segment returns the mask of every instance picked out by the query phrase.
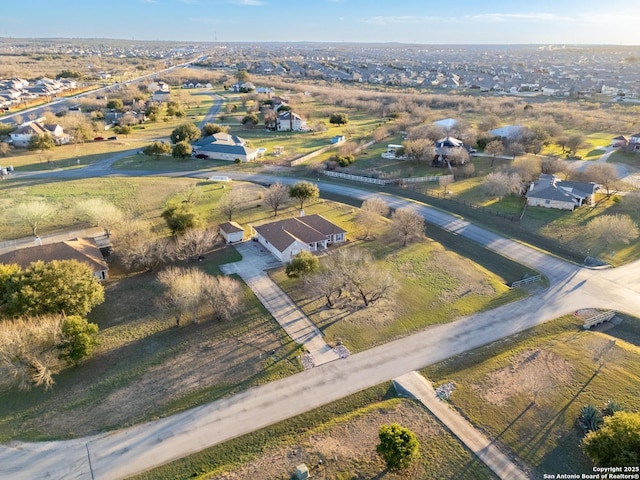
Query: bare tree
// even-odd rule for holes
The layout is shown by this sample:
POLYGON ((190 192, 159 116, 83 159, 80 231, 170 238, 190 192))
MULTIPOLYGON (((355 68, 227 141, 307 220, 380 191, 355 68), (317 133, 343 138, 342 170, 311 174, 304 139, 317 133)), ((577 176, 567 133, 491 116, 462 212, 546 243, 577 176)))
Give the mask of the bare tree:
POLYGON ((371 237, 374 230, 382 224, 382 217, 388 215, 389 207, 383 199, 379 197, 373 197, 364 201, 359 211, 356 215, 355 222, 362 230, 364 239, 367 239, 371 237))
POLYGON ((209 276, 205 284, 205 300, 212 310, 213 318, 217 320, 229 320, 240 308, 242 296, 242 288, 240 282, 232 278, 224 276, 209 276))
POLYGON ((112 229, 121 224, 124 220, 124 216, 121 210, 111 203, 100 198, 95 198, 80 202, 78 205, 78 209, 89 217, 94 225, 103 228, 106 236, 110 237, 112 229))
POLYGON ((435 155, 435 147, 433 141, 423 138, 422 139, 410 140, 403 142, 405 153, 409 159, 419 162, 430 162, 435 155))
POLYGON ((56 210, 52 204, 42 201, 33 201, 19 204, 14 208, 12 214, 18 222, 31 228, 33 237, 36 237, 38 227, 47 220, 52 217, 56 210))
POLYGON ((313 275, 304 277, 304 281, 305 289, 311 297, 318 294, 324 297, 328 307, 334 307, 336 302, 342 297, 344 285, 340 283, 340 280, 327 268, 325 268, 313 275))
POLYGON ((504 146, 501 140, 497 139, 499 140, 494 140, 490 142, 485 146, 484 153, 490 155, 491 155, 491 166, 493 166, 495 159, 497 155, 501 155, 504 151, 504 146))
POLYGON ((11 145, 5 142, 1 142, 0 140, 0 155, 3 155, 1 156, 6 157, 10 152, 12 148, 11 145))
POLYGON ((501 198, 509 194, 514 194, 518 192, 522 182, 521 178, 518 173, 499 172, 489 173, 485 179, 482 186, 483 189, 489 196, 501 198))
POLYGON ((454 182, 454 178, 453 175, 441 175, 438 179, 439 186, 443 187, 444 194, 447 194, 447 190, 448 186, 454 182))
POLYGON ((607 245, 615 243, 620 243, 627 244, 639 237, 639 231, 637 223, 629 216, 616 214, 617 215, 602 215, 595 218, 587 224, 587 230, 591 237, 597 239, 603 239, 607 245))
POLYGON ((448 148, 445 153, 446 159, 450 165, 464 165, 469 161, 470 157, 469 152, 464 148, 448 148))
POLYGON ((527 182, 538 178, 541 172, 541 163, 539 158, 525 157, 513 161, 511 166, 509 169, 510 173, 515 173, 519 175, 522 180, 527 182))
POLYGON ((209 228, 207 229, 191 229, 186 231, 175 239, 175 247, 173 252, 178 260, 200 260, 212 248, 218 238, 219 234, 217 229, 209 228))
POLYGON ((151 271, 171 257, 170 250, 170 241, 166 238, 158 238, 153 232, 151 226, 146 222, 139 220, 132 220, 122 224, 115 235, 112 238, 113 249, 116 256, 125 269, 134 271, 139 270, 151 271))
POLYGON ((510 142, 506 149, 506 153, 510 155, 515 159, 516 157, 525 153, 525 149, 522 143, 516 142, 510 142))
POLYGON ((409 240, 423 238, 425 231, 425 227, 424 218, 416 211, 410 207, 403 207, 393 211, 391 218, 396 235, 403 240, 403 246, 406 246, 409 240))
POLYGON ((267 205, 274 211, 274 216, 277 216, 278 211, 281 206, 285 205, 289 198, 289 188, 281 183, 275 183, 270 186, 265 195, 264 200, 267 205))
POLYGON ((575 156, 577 150, 586 146, 587 145, 585 139, 584 135, 580 134, 573 134, 567 138, 566 148, 570 156, 575 156))
POLYGON ((246 197, 245 192, 241 189, 233 189, 232 191, 222 196, 220 200, 219 205, 220 210, 224 216, 228 221, 232 221, 234 215, 241 207, 246 201, 246 197))
POLYGON ((607 199, 617 192, 619 182, 616 168, 614 165, 605 163, 598 163, 588 167, 584 174, 585 177, 598 184, 605 190, 607 199))

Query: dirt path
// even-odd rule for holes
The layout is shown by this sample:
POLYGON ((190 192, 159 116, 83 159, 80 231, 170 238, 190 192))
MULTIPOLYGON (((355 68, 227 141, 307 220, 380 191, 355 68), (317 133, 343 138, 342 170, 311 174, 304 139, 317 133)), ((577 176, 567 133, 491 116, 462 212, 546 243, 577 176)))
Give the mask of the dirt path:
POLYGON ((424 404, 434 415, 499 477, 506 480, 528 480, 529 476, 521 470, 505 455, 497 448, 495 444, 482 434, 458 413, 451 408, 447 404, 440 400, 430 383, 417 372, 414 371, 392 380, 398 392, 414 398, 424 404))

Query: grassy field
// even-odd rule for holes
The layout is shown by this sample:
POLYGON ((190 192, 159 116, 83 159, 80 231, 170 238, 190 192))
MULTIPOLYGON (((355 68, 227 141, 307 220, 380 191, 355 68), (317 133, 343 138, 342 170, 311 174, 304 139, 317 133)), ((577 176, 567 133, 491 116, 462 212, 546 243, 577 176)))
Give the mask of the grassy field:
POLYGON ((619 163, 638 168, 640 165, 640 155, 637 153, 629 153, 617 150, 611 154, 608 160, 609 163, 619 163))
POLYGON ((434 234, 438 241, 431 238, 404 247, 387 232, 381 233, 378 239, 371 241, 355 240, 350 248, 363 248, 372 252, 381 269, 389 269, 397 279, 399 288, 393 299, 383 301, 363 309, 355 309, 349 306, 328 308, 324 298, 309 294, 304 288, 301 280, 287 278, 283 271, 272 272, 272 276, 325 334, 328 343, 342 342, 352 351, 360 351, 435 324, 449 322, 459 317, 490 308, 521 298, 526 292, 508 289, 506 283, 520 278, 531 271, 521 266, 478 248, 463 240, 437 229, 434 234))
POLYGON ((313 478, 347 480, 382 478, 391 480, 409 478, 427 478, 477 480, 494 478, 488 469, 447 431, 420 405, 410 400, 397 398, 390 384, 383 384, 266 428, 213 447, 132 478, 138 480, 185 479, 189 478, 238 480, 248 478, 290 479, 298 464, 307 463, 313 478), (378 440, 377 433, 380 425, 397 421, 413 431, 421 444, 421 457, 410 470, 398 473, 386 472, 383 463, 374 451, 378 440))
POLYGON ((581 319, 594 313, 584 310, 579 317, 570 315, 493 344, 426 368, 423 373, 437 384, 453 381, 456 387, 450 401, 452 405, 474 424, 537 470, 538 474, 563 472, 580 473, 592 473, 592 464, 579 448, 582 432, 576 427, 576 419, 580 408, 589 402, 601 408, 608 400, 618 401, 631 411, 640 410, 640 320, 624 316, 620 324, 600 332, 582 330, 581 319))
MULTIPOLYGON (((611 145, 613 137, 616 135, 606 132, 593 132, 587 133, 574 130, 566 130, 564 135, 569 136, 576 134, 584 134, 585 144, 582 148, 578 149, 575 156, 579 157, 584 160, 595 160, 605 153, 605 147, 611 145)), ((541 153, 544 155, 556 156, 562 158, 566 157, 566 153, 563 154, 561 148, 555 144, 550 144, 549 146, 545 147, 541 153)))

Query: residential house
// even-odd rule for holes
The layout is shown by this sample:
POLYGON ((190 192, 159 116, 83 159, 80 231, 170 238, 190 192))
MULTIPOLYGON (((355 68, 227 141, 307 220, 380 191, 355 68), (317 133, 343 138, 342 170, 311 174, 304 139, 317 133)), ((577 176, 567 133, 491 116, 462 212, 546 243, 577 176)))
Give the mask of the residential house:
POLYGON ((618 136, 614 138, 613 137, 611 146, 614 148, 624 148, 626 147, 628 143, 627 139, 623 136, 618 136))
POLYGON ((573 211, 577 207, 584 205, 594 206, 595 202, 595 193, 599 190, 599 186, 593 182, 584 182, 562 181, 553 175, 547 174, 541 174, 538 180, 531 183, 525 196, 527 201, 527 205, 567 210, 573 211))
POLYGON ((637 133, 631 136, 630 137, 628 143, 628 150, 633 152, 637 152, 640 151, 640 133, 637 133))
POLYGON ((219 229, 220 234, 228 244, 237 242, 241 242, 244 238, 244 230, 237 222, 231 221, 220 224, 219 229))
POLYGON ((11 252, 0 255, 0 263, 7 264, 17 264, 24 269, 34 262, 39 261, 49 262, 55 260, 77 260, 78 262, 86 264, 92 269, 94 276, 101 280, 107 280, 109 267, 104 258, 94 239, 90 238, 77 238, 71 240, 49 244, 41 245, 18 249, 11 252))
POLYGON ((43 135, 47 134, 52 137, 56 145, 68 144, 70 140, 70 136, 64 133, 63 128, 59 125, 47 124, 43 124, 34 120, 33 122, 27 122, 14 131, 10 133, 10 142, 17 147, 27 147, 31 138, 35 135, 43 135))
POLYGON ((495 136, 510 140, 517 138, 520 135, 524 128, 523 126, 515 125, 509 125, 491 130, 488 133, 495 136))
POLYGON ((298 115, 290 111, 285 111, 279 113, 276 120, 276 127, 277 131, 298 131, 298 132, 307 130, 307 125, 306 120, 302 118, 298 115))
POLYGON ((253 227, 251 231, 255 232, 257 241, 267 250, 282 262, 290 262, 294 256, 303 251, 314 252, 326 249, 329 245, 346 241, 346 231, 320 215, 316 214, 302 217, 285 219, 253 227))
POLYGON ((210 136, 203 137, 192 144, 195 156, 219 160, 234 161, 238 159, 242 162, 249 162, 255 160, 259 155, 258 150, 248 147, 245 139, 224 132, 220 132, 210 136))

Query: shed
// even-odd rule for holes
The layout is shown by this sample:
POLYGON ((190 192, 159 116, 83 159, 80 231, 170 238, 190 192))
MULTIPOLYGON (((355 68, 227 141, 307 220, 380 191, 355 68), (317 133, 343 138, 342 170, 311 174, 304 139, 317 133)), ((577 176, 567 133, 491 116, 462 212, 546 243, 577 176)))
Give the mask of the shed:
POLYGON ((296 467, 296 471, 294 476, 296 480, 305 480, 309 478, 310 478, 308 467, 304 464, 305 463, 301 464, 296 467))
POLYGON ((223 223, 219 226, 219 230, 221 235, 225 240, 226 243, 230 243, 241 242, 244 237, 244 229, 237 223, 233 221, 223 223))

